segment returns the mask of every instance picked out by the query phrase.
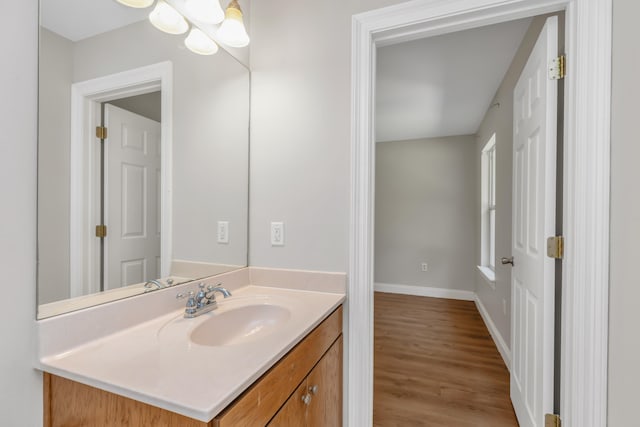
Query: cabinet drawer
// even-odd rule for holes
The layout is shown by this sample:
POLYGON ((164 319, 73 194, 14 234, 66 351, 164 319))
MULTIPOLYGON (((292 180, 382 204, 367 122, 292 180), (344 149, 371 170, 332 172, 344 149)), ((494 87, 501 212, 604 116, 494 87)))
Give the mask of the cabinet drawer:
POLYGON ((342 330, 342 307, 339 307, 304 339, 240 396, 212 421, 213 427, 238 427, 265 426, 278 411, 282 405, 303 381, 307 375, 339 336, 342 330))

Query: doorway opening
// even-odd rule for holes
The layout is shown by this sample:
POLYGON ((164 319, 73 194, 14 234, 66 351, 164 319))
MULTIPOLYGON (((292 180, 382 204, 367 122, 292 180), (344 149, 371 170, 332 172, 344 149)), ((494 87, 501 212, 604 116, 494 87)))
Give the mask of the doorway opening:
MULTIPOLYGON (((414 421, 434 416, 433 423, 441 423, 444 416, 452 424, 468 422, 481 414, 484 421, 517 425, 509 397, 510 342, 513 336, 517 343, 524 331, 510 329, 513 322, 511 299, 513 259, 512 238, 518 219, 512 213, 521 211, 516 200, 530 201, 513 185, 514 117, 519 116, 514 94, 528 67, 543 31, 551 24, 556 41, 558 15, 522 19, 378 48, 376 54, 375 282, 376 303, 393 307, 392 301, 401 300, 412 309, 404 313, 398 304, 395 313, 375 308, 374 425, 384 425, 398 406, 389 404, 400 391, 391 387, 390 376, 413 376, 413 381, 402 387, 403 411, 395 416, 407 420, 407 408, 413 407, 414 421), (390 338, 388 325, 401 323, 410 321, 390 338), (460 396, 469 412, 450 410, 460 396), (424 402, 432 385, 437 383, 442 389, 424 402), (419 340, 428 351, 415 352, 419 340), (404 332, 406 343, 399 345, 404 332), (455 303, 451 299, 471 301, 455 303), (476 378, 466 384, 464 378, 476 378)), ((561 142, 562 129, 556 132, 555 120, 548 131, 561 142)), ((550 52, 554 59, 564 46, 560 39, 550 52)), ((545 164, 544 150, 540 150, 532 161, 545 164)), ((557 115, 556 88, 549 114, 557 115)), ((526 396, 527 406, 540 397, 526 396)), ((555 141, 550 141, 554 152, 549 161, 555 161, 555 141)), ((539 246, 545 236, 535 236, 539 246)), ((524 259, 518 254, 518 269, 524 259)), ((548 195, 555 206, 555 194, 548 195)), ((521 311, 517 301, 513 311, 521 311)), ((521 361, 519 346, 515 351, 521 361)))
POLYGON ((368 425, 372 423, 373 310, 374 255, 373 248, 374 142, 373 111, 376 47, 563 10, 566 14, 567 71, 565 79, 563 174, 563 223, 565 247, 575 249, 564 252, 562 278, 562 299, 561 378, 560 415, 572 425, 594 426, 606 423, 608 258, 610 64, 611 54, 611 3, 568 0, 517 0, 507 3, 494 0, 470 0, 463 3, 410 2, 354 16, 352 46, 353 69, 352 150, 352 207, 351 211, 348 326, 347 345, 347 422, 351 425, 368 425), (579 332, 573 328, 581 324, 579 332))
POLYGON ((72 297, 113 289, 147 277, 165 277, 169 275, 171 259, 171 208, 172 118, 172 66, 169 61, 77 83, 72 85, 71 150, 70 263, 70 288, 72 297), (132 256, 118 263, 116 254, 126 250, 141 253, 141 248, 124 247, 119 240, 137 247, 141 241, 160 248, 148 257, 132 256), (155 131, 141 130, 138 121, 154 121, 140 115, 132 127, 133 114, 121 106, 131 109, 132 102, 138 106, 134 108, 148 116, 162 116, 155 131), (149 178, 152 165, 136 164, 138 160, 121 158, 126 151, 133 153, 153 153, 154 163, 159 163, 159 169, 153 172, 154 179, 149 178), (111 144, 101 153, 107 143, 98 129, 103 128, 104 118, 117 122, 106 140, 114 139, 116 144, 111 144), (106 231, 108 237, 110 220, 115 220, 111 235, 120 239, 111 238, 107 245, 101 236, 106 231), (129 190, 121 193, 122 183, 128 183, 129 190), (111 213, 102 206, 112 206, 116 210, 111 213), (154 101, 155 107, 143 106, 150 101, 154 101), (152 143, 150 137, 156 134, 157 140, 152 143), (125 218, 125 224, 115 218, 125 218), (149 229, 149 221, 156 225, 149 229))

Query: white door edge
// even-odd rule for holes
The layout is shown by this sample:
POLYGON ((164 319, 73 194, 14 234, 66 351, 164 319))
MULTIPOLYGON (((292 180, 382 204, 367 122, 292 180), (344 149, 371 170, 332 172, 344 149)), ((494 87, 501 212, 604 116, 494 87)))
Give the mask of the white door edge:
POLYGON ((353 427, 371 425, 373 401, 373 229, 374 163, 373 118, 376 42, 388 44, 561 10, 565 9, 565 38, 568 74, 565 80, 563 203, 563 222, 566 252, 563 268, 563 290, 561 386, 561 415, 564 426, 588 427, 606 425, 607 414, 608 288, 609 227, 609 169, 611 82, 611 0, 462 0, 453 2, 444 0, 416 0, 356 15, 352 18, 352 95, 350 244, 348 302, 346 325, 345 425, 353 427))
POLYGON ((556 170, 558 82, 548 78, 548 66, 558 55, 558 16, 551 16, 546 19, 511 95, 513 99, 513 135, 512 238, 510 255, 514 258, 511 277, 511 326, 512 368, 510 372, 510 397, 521 427, 544 425, 544 413, 553 413, 554 397, 554 380, 555 260, 546 256, 546 238, 556 234, 556 170))

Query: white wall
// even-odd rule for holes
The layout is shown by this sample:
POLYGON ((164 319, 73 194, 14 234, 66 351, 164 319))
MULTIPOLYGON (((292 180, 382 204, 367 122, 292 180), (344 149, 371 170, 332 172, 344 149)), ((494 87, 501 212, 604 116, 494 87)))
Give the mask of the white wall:
POLYGON ((638 385, 640 381, 640 335, 637 330, 640 323, 640 312, 638 305, 640 298, 640 281, 637 268, 640 257, 640 196, 637 189, 640 182, 640 170, 638 163, 640 156, 640 145, 638 139, 638 110, 637 101, 640 97, 640 57, 638 17, 640 17, 640 2, 613 0, 613 53, 611 181, 611 237, 610 270, 609 404, 608 413, 610 427, 625 427, 638 424, 638 385))
POLYGON ((476 165, 475 158, 475 135, 468 135, 403 141, 376 143, 375 216, 375 282, 471 291, 475 291, 475 253, 476 241, 475 218, 476 165), (428 262, 428 272, 421 271, 421 262, 428 262))
POLYGON ((354 0, 345 2, 308 0, 293 1, 273 0, 252 2, 251 51, 252 78, 250 260, 251 265, 333 271, 347 271, 348 260, 350 121, 350 65, 351 15, 401 2, 397 0, 354 0), (285 221, 285 247, 271 247, 269 229, 270 221, 285 221))
POLYGON ((36 173, 37 87, 38 3, 33 1, 11 3, 10 18, 0 28, 0 52, 4 60, 0 71, 0 125, 2 132, 0 139, 0 197, 4 206, 0 210, 0 270, 2 274, 2 289, 3 307, 0 311, 0 340, 2 347, 0 358, 0 426, 42 426, 42 386, 41 375, 32 368, 35 355, 35 330, 34 325, 36 301, 36 173))
POLYGON ((39 66, 48 72, 39 74, 39 100, 38 189, 38 205, 40 210, 47 213, 38 217, 38 226, 41 231, 38 242, 39 260, 38 273, 48 284, 40 289, 39 298, 42 303, 50 302, 68 298, 70 293, 69 285, 69 241, 70 153, 70 112, 71 106, 70 87, 72 80, 73 54, 73 42, 43 28, 40 37, 40 47, 42 54, 39 59, 39 66))
MULTIPOLYGON (((489 108, 477 132, 476 158, 477 166, 476 212, 480 212, 481 201, 480 196, 481 187, 480 170, 481 151, 493 133, 496 134, 496 258, 511 256, 512 186, 513 106, 513 90, 545 21, 545 17, 535 17, 524 37, 520 46, 513 59, 491 104, 497 103, 501 105, 489 108)), ((481 272, 476 272, 476 292, 506 344, 510 346, 511 270, 511 266, 496 262, 495 289, 491 288, 481 272), (503 300, 507 310, 503 309, 503 300)), ((477 242, 480 242, 480 216, 478 215, 476 224, 477 242)), ((478 243, 476 247, 476 265, 480 265, 480 248, 478 243)))

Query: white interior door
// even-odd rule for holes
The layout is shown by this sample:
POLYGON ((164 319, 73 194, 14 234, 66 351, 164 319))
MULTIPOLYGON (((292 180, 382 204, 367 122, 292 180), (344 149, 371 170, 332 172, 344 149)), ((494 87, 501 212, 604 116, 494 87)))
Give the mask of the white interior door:
POLYGON ((108 232, 105 242, 105 274, 104 278, 105 290, 142 282, 151 279, 160 277, 161 229, 160 210, 160 123, 111 105, 106 104, 104 118, 108 133, 105 148, 105 183, 104 214, 108 232))
POLYGON ((511 399, 521 427, 542 427, 544 423, 544 414, 553 412, 554 324, 554 260, 546 256, 546 237, 555 234, 557 94, 557 81, 549 79, 548 66, 553 58, 557 57, 558 17, 552 17, 547 20, 515 88, 514 94, 513 201, 513 232, 512 249, 513 253, 511 337, 512 349, 511 384, 511 399))

